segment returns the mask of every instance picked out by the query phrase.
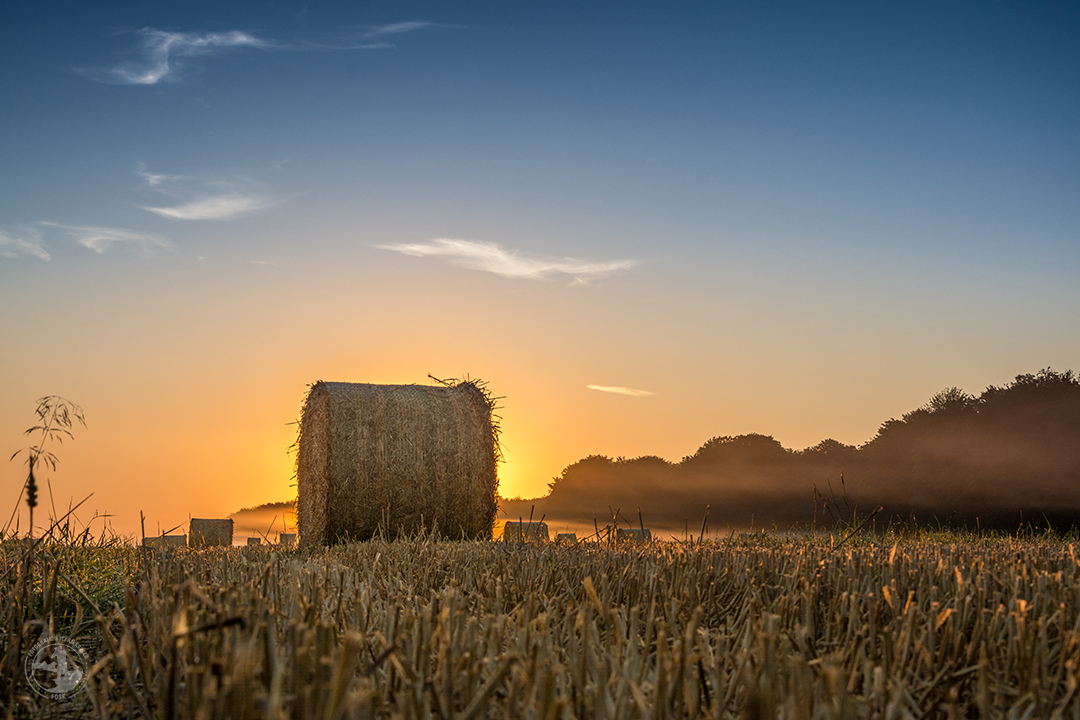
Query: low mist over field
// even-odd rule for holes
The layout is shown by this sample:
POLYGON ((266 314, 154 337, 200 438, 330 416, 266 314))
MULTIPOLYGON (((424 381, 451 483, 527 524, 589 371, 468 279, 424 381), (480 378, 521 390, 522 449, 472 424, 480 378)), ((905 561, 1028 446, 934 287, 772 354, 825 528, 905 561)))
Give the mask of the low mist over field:
POLYGON ((244 508, 227 516, 234 521, 234 542, 247 537, 265 537, 272 542, 277 542, 278 534, 282 532, 296 532, 296 512, 295 501, 281 501, 248 508, 244 508))
POLYGON ((589 523, 595 517, 604 525, 621 508, 620 524, 637 525, 639 506, 649 523, 667 527, 700 526, 707 504, 713 524, 762 527, 825 524, 836 518, 850 519, 857 510, 865 516, 880 504, 883 508, 882 522, 903 521, 1012 530, 1024 522, 1038 526, 1080 527, 1080 382, 1072 371, 1047 370, 1019 376, 1003 387, 990 386, 977 396, 954 387, 935 394, 926 405, 883 423, 875 436, 858 447, 828 439, 800 451, 785 448, 771 436, 756 434, 713 437, 694 453, 675 463, 653 456, 614 459, 594 454, 571 465, 552 481, 548 494, 535 500, 504 500, 502 510, 505 518, 534 515, 555 522, 589 523))

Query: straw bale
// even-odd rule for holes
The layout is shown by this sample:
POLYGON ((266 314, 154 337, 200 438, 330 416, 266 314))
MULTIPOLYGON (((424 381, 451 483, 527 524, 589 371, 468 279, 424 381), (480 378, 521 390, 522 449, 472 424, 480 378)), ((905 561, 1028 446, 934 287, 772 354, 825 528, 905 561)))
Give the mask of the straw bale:
POLYGON ((190 546, 196 548, 222 546, 227 547, 232 546, 233 528, 233 519, 209 519, 193 518, 190 522, 190 546))
POLYGON ((644 529, 634 528, 625 529, 621 528, 617 530, 616 539, 616 543, 646 543, 652 540, 651 530, 647 528, 644 529))
POLYGON ((503 532, 502 539, 507 542, 545 542, 549 541, 549 533, 547 524, 544 522, 506 522, 503 527, 503 532))
POLYGON ((187 539, 185 535, 162 535, 143 538, 143 546, 152 548, 173 547, 187 547, 187 539))
POLYGON ((496 513, 498 429, 493 412, 494 402, 480 381, 446 382, 436 386, 367 384, 319 381, 311 386, 302 411, 297 457, 297 528, 305 544, 371 539, 382 529, 389 538, 432 530, 450 538, 490 540, 496 513))
POLYGON ((279 545, 287 546, 291 546, 296 544, 297 533, 280 532, 278 541, 279 545))
POLYGON ((246 542, 247 546, 260 546, 262 543, 262 538, 258 537, 248 537, 246 542))
POLYGON ((558 533, 556 536, 556 544, 574 544, 577 542, 577 538, 576 533, 558 533))

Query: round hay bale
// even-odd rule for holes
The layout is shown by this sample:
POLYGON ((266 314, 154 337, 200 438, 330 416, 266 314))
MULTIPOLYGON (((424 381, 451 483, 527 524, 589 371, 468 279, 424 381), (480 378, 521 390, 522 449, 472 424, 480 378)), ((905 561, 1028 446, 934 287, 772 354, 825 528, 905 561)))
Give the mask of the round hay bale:
POLYGON ((482 383, 471 381, 434 386, 365 384, 320 381, 311 386, 302 411, 297 457, 297 527, 304 544, 371 539, 382 529, 388 536, 413 535, 424 530, 459 539, 491 539, 496 514, 498 431, 492 412, 494 402, 482 383))

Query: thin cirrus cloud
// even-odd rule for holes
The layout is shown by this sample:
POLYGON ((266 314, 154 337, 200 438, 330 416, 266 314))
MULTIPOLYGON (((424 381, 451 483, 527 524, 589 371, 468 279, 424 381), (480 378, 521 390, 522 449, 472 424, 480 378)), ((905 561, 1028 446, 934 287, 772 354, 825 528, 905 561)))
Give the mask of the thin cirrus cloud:
POLYGON ((139 40, 137 46, 138 60, 119 64, 111 68, 84 70, 85 74, 100 82, 115 84, 150 85, 174 78, 181 59, 207 55, 243 48, 270 49, 277 47, 274 43, 242 31, 195 33, 171 32, 148 27, 138 31, 139 40))
POLYGON ((487 243, 468 240, 439 238, 425 243, 405 243, 375 246, 376 248, 398 252, 409 256, 422 257, 433 256, 444 257, 457 266, 483 271, 510 278, 542 279, 559 274, 568 275, 573 278, 575 284, 581 284, 628 269, 636 263, 631 260, 620 260, 604 262, 591 262, 571 258, 555 259, 543 259, 524 256, 505 249, 494 243, 487 243))
POLYGON ((44 248, 40 231, 30 228, 23 228, 20 236, 12 235, 0 229, 0 257, 13 259, 23 256, 33 256, 47 262, 51 259, 50 253, 44 248))
POLYGON ((168 207, 157 207, 143 206, 142 209, 170 219, 187 220, 222 220, 252 213, 269 207, 275 203, 263 197, 238 194, 228 194, 199 198, 180 205, 168 207))
MULTIPOLYGON (((395 48, 394 44, 388 41, 389 37, 423 30, 429 28, 436 27, 435 23, 424 21, 410 21, 374 26, 367 26, 357 35, 357 40, 343 43, 322 43, 306 41, 297 46, 281 46, 285 49, 312 50, 319 51, 377 50, 395 48)), ((443 27, 457 27, 455 26, 439 26, 443 27)))
POLYGON ((435 24, 424 21, 412 21, 369 27, 361 34, 359 42, 341 44, 304 42, 297 44, 282 43, 266 39, 244 31, 189 33, 146 28, 137 31, 138 39, 135 51, 137 59, 107 68, 78 69, 84 74, 102 83, 129 85, 152 85, 177 79, 179 69, 185 59, 244 49, 254 49, 268 51, 341 51, 385 49, 395 47, 385 40, 386 37, 425 29, 435 24))
POLYGON ((638 389, 616 386, 586 385, 587 389, 608 393, 616 394, 634 397, 642 397, 654 395, 654 392, 638 389))
POLYGON ((144 162, 137 164, 136 173, 150 190, 169 199, 167 205, 142 205, 142 209, 166 218, 177 220, 225 220, 253 213, 275 205, 283 200, 253 190, 254 182, 250 180, 233 181, 221 180, 206 181, 186 175, 171 174, 151 172, 144 162))
POLYGON ((137 166, 136 174, 143 179, 146 184, 151 187, 157 186, 163 183, 170 183, 187 179, 186 176, 180 175, 157 173, 150 172, 146 164, 139 162, 137 166))
POLYGON ((427 21, 410 21, 406 22, 393 23, 370 27, 363 35, 364 38, 375 38, 385 36, 402 34, 426 29, 431 27, 435 24, 427 21))
POLYGON ((135 247, 141 254, 148 255, 156 248, 168 248, 172 246, 171 242, 166 238, 155 234, 141 233, 120 228, 114 228, 91 226, 73 226, 43 221, 42 225, 59 229, 64 231, 78 243, 99 254, 103 254, 115 246, 135 247))

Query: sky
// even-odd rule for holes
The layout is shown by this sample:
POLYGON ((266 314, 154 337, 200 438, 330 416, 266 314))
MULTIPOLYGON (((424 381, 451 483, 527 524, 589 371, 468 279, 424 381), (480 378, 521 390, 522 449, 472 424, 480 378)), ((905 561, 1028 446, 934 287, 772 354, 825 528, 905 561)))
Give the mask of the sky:
MULTIPOLYGON (((155 532, 295 495, 291 446, 306 388, 317 380, 398 384, 466 376, 486 380, 502 406, 501 494, 535 498, 565 466, 589 454, 682 458, 713 436, 759 432, 797 450, 829 437, 855 445, 946 386, 975 392, 1045 367, 1080 369, 1080 7, 1075 3, 799 3, 791 2, 581 3, 10 2, 0 9, 0 444, 8 455, 26 446, 38 397, 57 394, 83 407, 87 425, 55 450, 59 465, 42 477, 44 508, 60 512, 93 493, 78 515, 86 523, 97 511, 122 533, 155 532)), ((21 457, 0 463, 0 511, 13 512, 27 471, 21 457)))

